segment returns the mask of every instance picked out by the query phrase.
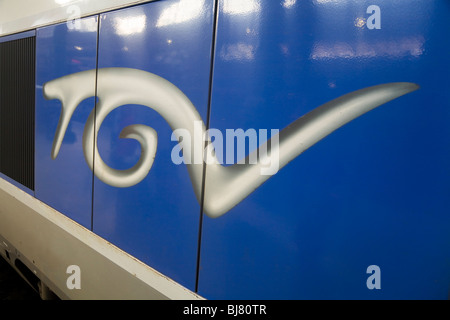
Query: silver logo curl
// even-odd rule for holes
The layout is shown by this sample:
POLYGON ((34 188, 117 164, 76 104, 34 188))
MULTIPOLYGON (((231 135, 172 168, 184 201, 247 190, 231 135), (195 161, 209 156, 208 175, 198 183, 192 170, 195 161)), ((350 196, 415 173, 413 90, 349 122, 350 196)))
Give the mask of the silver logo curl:
MULTIPOLYGON (((141 146, 141 157, 133 167, 126 170, 116 170, 105 164, 100 155, 96 144, 98 131, 107 115, 113 110, 123 105, 130 104, 144 105, 158 112, 167 122, 172 130, 183 129, 191 133, 194 138, 200 136, 194 134, 194 123, 201 121, 203 134, 199 138, 204 142, 206 131, 205 125, 195 107, 182 91, 168 81, 154 74, 142 70, 126 68, 101 68, 72 74, 50 81, 43 86, 45 99, 59 99, 63 105, 51 152, 52 160, 57 157, 68 125, 75 110, 81 101, 95 95, 96 75, 97 79, 98 102, 96 109, 92 110, 86 123, 83 135, 83 148, 86 161, 90 168, 101 181, 114 187, 128 187, 136 184, 145 178, 152 166, 157 151, 157 134, 155 130, 145 125, 137 124, 125 127, 120 134, 120 138, 129 138, 137 140, 141 146)), ((378 85, 351 92, 316 108, 293 122, 259 148, 268 150, 269 157, 277 156, 280 169, 317 142, 345 124, 380 105, 418 89, 418 85, 406 82, 397 82, 378 85), (271 140, 277 139, 278 143, 272 145, 271 140)), ((237 164, 225 167, 215 160, 197 165, 193 160, 194 153, 193 144, 184 144, 183 139, 177 137, 183 151, 183 155, 197 199, 201 201, 203 166, 207 165, 206 183, 207 187, 203 200, 204 212, 209 216, 214 218, 223 215, 239 203, 268 179, 271 175, 262 175, 261 170, 266 162, 259 158, 255 164, 237 164)), ((206 136, 206 142, 211 144, 210 138, 206 136)))

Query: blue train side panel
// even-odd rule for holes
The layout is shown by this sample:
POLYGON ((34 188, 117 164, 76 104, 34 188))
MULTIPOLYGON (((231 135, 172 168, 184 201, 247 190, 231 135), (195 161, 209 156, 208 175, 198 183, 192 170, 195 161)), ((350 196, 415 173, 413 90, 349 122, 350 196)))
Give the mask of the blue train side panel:
MULTIPOLYGON (((210 126, 224 132, 228 129, 282 129, 311 110, 345 94, 376 85, 397 82, 417 83, 421 88, 384 104, 347 124, 308 149, 224 215, 214 219, 204 215, 199 293, 212 299, 423 299, 447 299, 450 280, 449 254, 450 250, 450 148, 449 61, 446 55, 450 49, 448 17, 450 9, 447 1, 278 1, 242 1, 220 0, 217 33, 210 126), (376 275, 372 266, 379 267, 376 275)), ((213 185, 206 183, 206 194, 213 185)))
MULTIPOLYGON (((113 168, 121 170, 131 168, 138 162, 142 149, 137 141, 130 139, 119 139, 120 131, 128 125, 142 124, 151 127, 157 132, 157 146, 155 160, 147 176, 138 184, 125 188, 118 188, 94 178, 94 232, 120 247, 154 268, 192 290, 195 288, 198 234, 199 230, 200 205, 195 196, 189 175, 184 164, 176 165, 171 159, 172 150, 178 142, 172 140, 172 129, 162 115, 153 110, 151 105, 126 104, 110 112, 99 128, 98 141, 99 152, 104 161, 113 168)), ((213 1, 184 2, 172 1, 160 1, 101 15, 99 51, 99 72, 105 68, 126 68, 132 72, 148 72, 168 80, 186 95, 197 109, 200 116, 206 122, 213 27, 213 1)), ((102 95, 103 78, 99 74, 98 85, 98 96, 102 95)), ((156 94, 151 87, 144 88, 148 95, 156 94)))
MULTIPOLYGON (((36 85, 36 131, 35 176, 36 180, 35 195, 38 198, 87 228, 91 229, 92 195, 92 173, 85 161, 81 142, 85 123, 90 113, 94 109, 95 101, 93 97, 86 99, 76 109, 69 123, 57 156, 52 160, 53 143, 62 109, 60 100, 46 100, 43 93, 43 86, 48 82, 57 78, 79 72, 96 68, 97 42, 97 17, 90 17, 77 20, 76 24, 68 23, 62 23, 38 29, 36 36, 36 85)), ((91 89, 95 89, 94 81, 91 89)))
MULTIPOLYGON (((37 29, 36 148, 36 197, 180 284, 210 299, 447 299, 450 281, 450 125, 449 32, 450 4, 446 1, 305 1, 219 0, 217 9, 213 0, 163 0, 117 10, 78 20, 37 29), (223 162, 231 152, 240 152, 226 132, 257 132, 260 148, 265 141, 264 130, 280 142, 280 171, 263 179, 248 166, 228 163, 207 165, 203 177, 203 164, 176 163, 195 159, 196 144, 204 151, 203 132, 208 124, 216 152, 223 162), (60 111, 74 108, 73 115, 60 111), (190 140, 181 133, 191 132, 190 140)), ((248 136, 246 154, 255 150, 248 136)))

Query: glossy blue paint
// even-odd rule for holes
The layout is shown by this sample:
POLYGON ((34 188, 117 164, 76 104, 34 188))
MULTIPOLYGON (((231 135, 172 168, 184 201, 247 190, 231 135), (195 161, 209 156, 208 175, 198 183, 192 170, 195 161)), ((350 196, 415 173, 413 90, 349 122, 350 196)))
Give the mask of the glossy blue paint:
MULTIPOLYGON (((154 111, 144 106, 126 105, 116 109, 109 114, 100 128, 98 139, 99 153, 108 165, 117 169, 128 169, 138 161, 141 150, 138 142, 128 139, 119 139, 119 133, 125 126, 138 123, 147 125, 155 129, 158 135, 158 144, 155 161, 147 177, 137 185, 127 188, 112 187, 95 178, 94 185, 94 231, 147 264, 192 290, 195 288, 198 233, 199 229, 200 206, 195 196, 185 165, 175 165, 171 160, 171 151, 176 144, 171 139, 172 130, 162 117, 154 111)), ((184 92, 196 107, 206 123, 213 26, 213 1, 161 1, 104 14, 100 17, 99 67, 121 67, 134 68, 154 73, 168 80, 184 92)))
POLYGON ((36 134, 35 161, 35 197, 51 206, 87 228, 91 229, 92 193, 92 174, 84 159, 81 142, 85 123, 89 114, 94 107, 95 101, 93 97, 85 100, 77 108, 70 122, 59 153, 56 159, 52 160, 51 155, 52 145, 61 111, 61 102, 57 100, 44 100, 42 88, 45 83, 56 78, 78 72, 96 68, 97 40, 97 16, 78 20, 76 25, 69 23, 62 23, 38 29, 36 33, 36 134))
POLYGON ((339 129, 295 159, 230 211, 215 220, 203 215, 203 230, 199 230, 200 209, 185 164, 176 165, 171 161, 172 130, 160 115, 144 106, 126 105, 112 111, 103 122, 98 135, 98 149, 104 161, 116 170, 130 168, 138 161, 141 150, 137 141, 118 138, 124 126, 141 123, 153 127, 159 136, 155 161, 147 177, 137 185, 127 188, 112 187, 94 177, 83 157, 82 140, 84 125, 95 103, 94 97, 80 103, 70 122, 58 157, 53 161, 50 155, 61 106, 58 100, 46 101, 41 88, 48 81, 84 70, 106 67, 134 68, 154 73, 170 81, 188 96, 206 124, 214 17, 214 0, 181 1, 165 0, 106 13, 78 21, 78 27, 65 23, 37 29, 36 116, 36 197, 52 206, 167 276, 194 291, 196 283, 197 238, 202 233, 199 293, 209 299, 379 299, 447 299, 450 280, 449 256, 450 248, 450 174, 449 79, 447 54, 450 48, 448 17, 450 9, 447 1, 337 1, 319 0, 301 1, 219 0, 210 126, 223 132, 227 129, 280 129, 322 104, 352 91, 382 83, 406 81, 420 84, 419 90, 383 105, 339 129), (369 290, 366 284, 370 264, 381 268, 381 290, 369 290), (371 13, 366 10, 373 3, 381 9, 381 29, 369 29, 371 13), (97 35, 97 16, 100 20, 100 31, 97 35))
POLYGON ((302 1, 242 1, 220 0, 214 72, 210 127, 224 131, 230 128, 281 129, 302 115, 320 105, 349 92, 377 84, 402 81, 417 83, 422 87, 415 92, 388 103, 346 125, 298 157, 225 215, 216 219, 204 217, 202 243, 199 293, 211 299, 447 299, 450 280, 449 256, 450 248, 450 181, 449 98, 448 54, 450 47, 448 18, 450 9, 447 1, 302 1), (381 270, 381 289, 368 290, 366 268, 377 264, 381 270), (377 4, 381 10, 381 29, 367 29, 368 5, 377 4))

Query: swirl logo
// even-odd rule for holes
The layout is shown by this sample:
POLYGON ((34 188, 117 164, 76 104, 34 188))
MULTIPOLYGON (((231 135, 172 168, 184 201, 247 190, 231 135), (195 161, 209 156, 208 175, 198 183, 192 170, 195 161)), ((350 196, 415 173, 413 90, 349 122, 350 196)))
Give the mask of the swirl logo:
POLYGON ((268 163, 276 162, 280 169, 317 142, 345 124, 380 105, 418 89, 418 84, 403 82, 383 84, 366 88, 349 93, 316 108, 293 122, 270 139, 246 158, 257 159, 251 163, 239 163, 229 166, 224 166, 214 158, 214 152, 211 152, 212 144, 204 123, 195 107, 182 91, 168 81, 154 74, 142 70, 127 68, 101 68, 72 74, 47 82, 43 89, 45 99, 59 99, 63 105, 51 152, 52 160, 57 157, 68 125, 75 110, 81 101, 95 95, 96 77, 97 81, 98 103, 96 109, 92 110, 86 123, 82 141, 85 159, 90 168, 101 181, 115 187, 129 187, 138 183, 145 178, 152 166, 157 151, 157 133, 153 128, 140 124, 127 126, 120 132, 120 138, 129 138, 137 140, 141 146, 141 154, 137 163, 131 168, 124 170, 116 170, 105 164, 98 151, 96 143, 98 131, 107 115, 116 108, 128 104, 144 105, 155 110, 167 121, 179 142, 197 199, 201 202, 203 166, 207 166, 206 184, 208 187, 203 198, 204 211, 209 216, 214 218, 223 215, 243 200, 269 178, 272 174, 262 174, 268 163), (207 145, 209 161, 202 162, 194 161, 196 153, 194 145, 207 145), (190 143, 181 137, 180 132, 189 132, 191 136, 201 141, 190 143))

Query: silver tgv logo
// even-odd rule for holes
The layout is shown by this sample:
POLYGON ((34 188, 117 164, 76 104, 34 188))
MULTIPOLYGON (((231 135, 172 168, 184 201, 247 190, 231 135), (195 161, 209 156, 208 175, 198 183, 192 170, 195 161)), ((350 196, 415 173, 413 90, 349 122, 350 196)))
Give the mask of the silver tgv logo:
MULTIPOLYGON (((96 110, 92 110, 86 123, 82 141, 85 159, 91 170, 95 167, 94 174, 104 183, 117 187, 128 187, 139 183, 148 173, 155 158, 157 146, 157 134, 153 128, 140 124, 127 126, 120 132, 120 138, 129 138, 137 140, 141 146, 141 157, 131 169, 117 170, 106 165, 99 154, 96 143, 98 131, 106 116, 113 110, 124 104, 135 104, 147 106, 160 114, 167 122, 175 133, 181 129, 190 132, 192 136, 203 140, 208 133, 196 108, 180 89, 168 81, 154 74, 140 70, 127 68, 101 68, 72 74, 47 82, 43 89, 45 99, 59 99, 63 105, 51 152, 52 160, 57 157, 69 122, 75 110, 81 101, 95 95, 96 74, 97 78, 98 103, 96 110), (195 125, 201 122, 202 135, 194 134, 195 125)), ((420 87, 414 83, 400 82, 378 85, 351 92, 314 109, 293 122, 273 137, 263 147, 270 158, 276 156, 280 169, 317 142, 345 124, 367 112, 391 100, 416 90, 420 87), (270 143, 275 140, 279 143, 270 143)), ((271 176, 260 174, 267 159, 257 158, 256 163, 236 164, 229 166, 223 166, 217 161, 209 161, 205 164, 193 161, 194 154, 193 143, 186 144, 182 139, 178 139, 197 199, 201 201, 203 165, 207 166, 206 182, 207 188, 204 195, 204 212, 211 217, 220 217, 244 199, 271 176)), ((206 136, 206 142, 211 144, 210 138, 206 136)))

